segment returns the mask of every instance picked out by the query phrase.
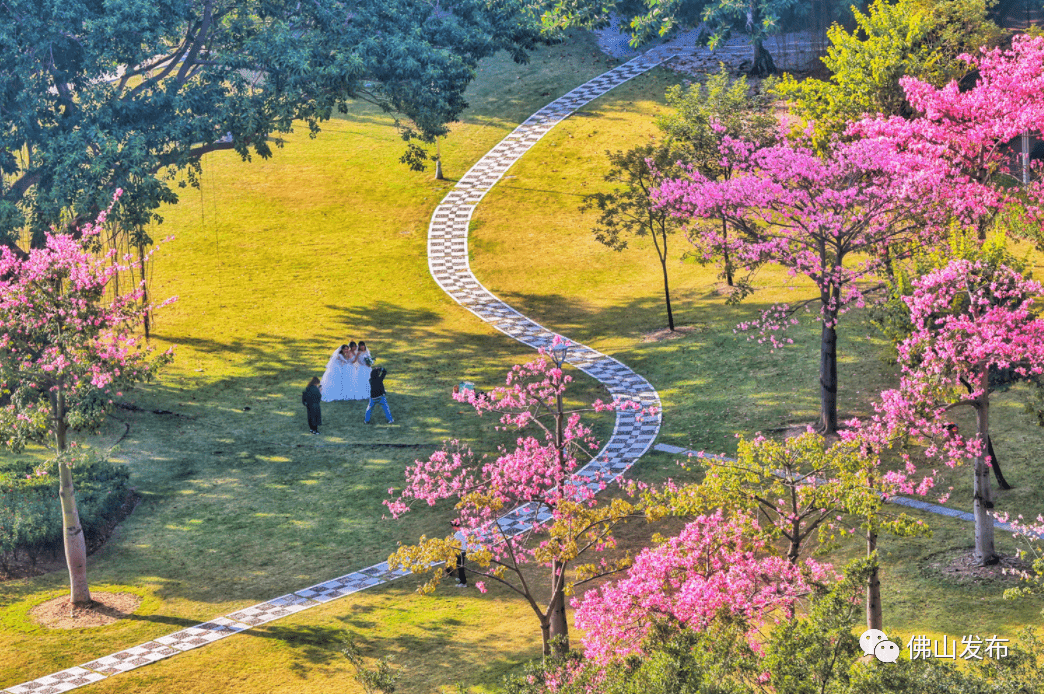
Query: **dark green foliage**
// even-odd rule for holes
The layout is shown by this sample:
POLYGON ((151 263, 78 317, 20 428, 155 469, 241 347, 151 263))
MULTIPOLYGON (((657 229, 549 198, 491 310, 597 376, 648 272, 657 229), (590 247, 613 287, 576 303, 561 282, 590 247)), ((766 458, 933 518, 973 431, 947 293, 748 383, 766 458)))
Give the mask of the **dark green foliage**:
MULTIPOLYGON (((57 498, 59 484, 57 464, 54 460, 37 469, 29 462, 13 460, 0 466, 0 569, 6 570, 20 556, 34 564, 45 554, 56 554, 62 550, 63 541, 61 508, 57 498)), ((82 456, 73 467, 77 482, 76 494, 80 519, 88 545, 102 534, 116 516, 126 500, 129 478, 127 469, 95 456, 82 456)))
POLYGON ((846 16, 850 8, 863 4, 858 0, 816 0, 812 2, 790 0, 543 0, 547 10, 543 16, 545 27, 555 29, 573 27, 599 27, 608 23, 610 12, 615 12, 623 18, 622 23, 632 36, 631 45, 638 46, 658 37, 666 36, 676 31, 704 23, 709 30, 702 37, 712 49, 727 39, 734 29, 746 33, 754 49, 754 59, 749 71, 752 76, 765 76, 775 71, 774 61, 763 45, 765 38, 785 30, 806 30, 814 16, 829 21, 846 16))
POLYGON ((178 199, 168 182, 187 169, 189 184, 197 181, 200 157, 209 151, 233 149, 245 159, 268 156, 299 120, 315 134, 320 123, 358 98, 403 115, 412 125, 404 137, 430 141, 467 107, 463 95, 479 60, 503 48, 520 62, 539 39, 539 25, 523 0, 361 0, 349 3, 338 0, 203 0, 195 3, 178 0, 14 0, 0 4, 0 243, 14 245, 27 227, 36 245, 50 226, 59 223, 64 208, 74 210, 66 225, 73 229, 106 207, 117 187, 126 191, 111 219, 132 230, 154 219, 158 205, 178 199))

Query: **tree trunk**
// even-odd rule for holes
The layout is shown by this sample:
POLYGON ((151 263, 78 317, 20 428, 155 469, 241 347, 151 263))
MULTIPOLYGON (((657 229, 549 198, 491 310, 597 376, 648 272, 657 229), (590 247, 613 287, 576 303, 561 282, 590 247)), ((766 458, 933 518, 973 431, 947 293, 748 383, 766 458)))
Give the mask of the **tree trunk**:
POLYGON ((675 328, 670 298, 668 280, 667 259, 666 261, 667 251, 667 243, 666 234, 663 235, 664 247, 664 252, 661 258, 661 263, 663 275, 666 307, 669 329, 673 332, 675 328))
POLYGON ((722 242, 723 264, 727 286, 732 287, 734 286, 734 280, 729 255, 727 243, 727 221, 724 215, 722 217, 722 242))
MULTIPOLYGON (((62 515, 64 549, 70 581, 70 595, 73 605, 81 607, 92 604, 86 572, 86 545, 78 514, 71 471, 64 459, 59 458, 60 489, 59 493, 62 515)), ((56 428, 56 440, 59 457, 66 449, 66 433, 64 392, 60 391, 52 397, 56 428)))
MULTIPOLYGON (((999 465, 999 461, 995 453, 992 443, 992 437, 987 435, 987 451, 991 461, 991 468, 996 478, 1001 489, 1008 490, 1013 488, 1006 480, 999 465)), ((972 385, 963 379, 960 380, 970 395, 973 391, 972 385)), ((956 429, 956 425, 952 425, 956 429)))
MULTIPOLYGON (((564 565, 554 559, 552 563, 552 585, 554 592, 549 605, 548 623, 551 642, 550 644, 556 655, 563 655, 569 652, 568 625, 566 613, 564 565)), ((545 655, 547 652, 549 645, 545 643, 545 655)))
POLYGON ((868 578, 866 601, 866 623, 868 629, 883 630, 883 617, 880 588, 879 569, 876 556, 876 547, 877 533, 868 531, 866 536, 867 548, 867 557, 873 560, 871 572, 868 578))
POLYGON ((1014 488, 1006 480, 1001 470, 998 459, 994 451, 992 443, 992 437, 987 436, 987 440, 988 446, 987 446, 991 464, 991 468, 1001 489, 1008 490, 1014 488))
POLYGON ((144 333, 146 340, 150 340, 150 313, 148 307, 148 293, 146 281, 145 256, 143 244, 138 244, 139 270, 141 274, 142 290, 142 298, 143 314, 142 314, 144 333))
POLYGON ((981 454, 976 457, 974 464, 974 498, 973 511, 975 527, 975 544, 974 557, 976 562, 983 566, 997 563, 998 559, 994 546, 994 530, 992 514, 993 505, 990 481, 990 469, 986 462, 989 433, 988 373, 984 368, 980 381, 982 392, 976 405, 977 435, 981 444, 981 454))
POLYGON ((436 158, 435 165, 436 163, 435 178, 437 180, 445 180, 443 175, 441 157, 441 151, 439 138, 436 138, 436 158))
POLYGON ((776 72, 776 67, 773 59, 770 53, 764 48, 762 40, 754 40, 753 46, 754 50, 753 64, 748 74, 752 77, 766 77, 776 72))
POLYGON ((895 286, 896 281, 894 269, 890 251, 890 245, 886 243, 884 246, 882 256, 882 263, 886 272, 887 281, 893 286, 895 286))
POLYGON ((71 471, 63 459, 59 464, 60 480, 60 497, 64 532, 64 547, 70 582, 70 596, 73 604, 79 607, 87 606, 92 603, 86 571, 86 546, 76 504, 71 471))
POLYGON ((837 372, 837 339, 835 326, 836 322, 836 316, 827 316, 822 326, 821 339, 820 381, 821 407, 820 432, 825 435, 837 434, 837 391, 838 387, 837 372))

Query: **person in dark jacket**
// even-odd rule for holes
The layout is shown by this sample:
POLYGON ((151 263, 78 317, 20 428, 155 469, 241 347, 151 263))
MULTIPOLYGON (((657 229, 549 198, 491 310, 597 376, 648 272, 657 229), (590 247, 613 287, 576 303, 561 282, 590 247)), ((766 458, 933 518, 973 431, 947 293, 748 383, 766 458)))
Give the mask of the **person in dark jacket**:
POLYGON ((319 434, 318 428, 321 424, 321 391, 319 385, 321 380, 317 377, 313 377, 302 394, 302 404, 306 407, 307 411, 308 424, 312 434, 319 434))
POLYGON ((382 408, 388 423, 390 424, 394 423, 387 401, 383 381, 387 371, 382 367, 373 367, 370 371, 369 379, 370 389, 370 394, 369 403, 364 416, 364 423, 369 423, 372 411, 376 404, 380 404, 382 408))

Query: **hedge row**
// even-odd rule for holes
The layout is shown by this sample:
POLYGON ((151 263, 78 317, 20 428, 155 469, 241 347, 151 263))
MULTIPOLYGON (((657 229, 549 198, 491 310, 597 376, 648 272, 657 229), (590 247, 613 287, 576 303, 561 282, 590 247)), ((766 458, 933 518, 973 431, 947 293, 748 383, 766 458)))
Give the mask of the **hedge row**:
MULTIPOLYGON (((55 557, 63 549, 63 537, 57 464, 52 462, 40 470, 28 462, 14 461, 0 464, 0 567, 5 573, 21 559, 34 566, 45 553, 55 557)), ((105 532, 125 501, 128 489, 129 475, 126 469, 103 459, 86 459, 73 466, 73 479, 80 519, 88 546, 105 532)))

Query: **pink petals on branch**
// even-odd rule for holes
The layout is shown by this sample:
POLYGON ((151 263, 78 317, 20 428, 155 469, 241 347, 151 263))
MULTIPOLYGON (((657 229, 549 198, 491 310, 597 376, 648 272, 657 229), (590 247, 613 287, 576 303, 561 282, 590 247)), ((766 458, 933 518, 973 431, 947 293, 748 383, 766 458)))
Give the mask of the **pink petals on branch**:
MULTIPOLYGON (((776 613, 786 614, 810 588, 801 566, 768 554, 763 543, 750 540, 742 522, 726 520, 719 511, 709 516, 700 516, 686 526, 680 534, 655 547, 643 550, 637 557, 626 578, 587 592, 582 600, 574 601, 577 627, 587 632, 584 641, 586 656, 602 663, 641 653, 641 642, 657 620, 667 619, 694 629, 702 629, 723 610, 750 621, 752 629, 776 613)), ((824 575, 825 568, 809 560, 804 568, 812 577, 824 575)))

